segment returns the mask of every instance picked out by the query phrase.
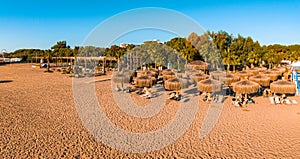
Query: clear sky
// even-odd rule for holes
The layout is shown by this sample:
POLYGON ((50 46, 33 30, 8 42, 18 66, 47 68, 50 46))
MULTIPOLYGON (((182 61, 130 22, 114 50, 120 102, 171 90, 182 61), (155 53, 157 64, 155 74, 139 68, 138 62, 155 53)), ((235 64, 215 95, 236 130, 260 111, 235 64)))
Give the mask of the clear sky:
MULTIPOLYGON (((145 0, 110 0, 104 1, 96 0, 92 1, 86 0, 28 0, 9 0, 0 2, 0 50, 5 49, 9 52, 22 48, 38 48, 45 49, 49 48, 58 41, 66 40, 70 46, 81 45, 89 33, 98 25, 106 19, 124 11, 136 8, 147 7, 160 7, 175 10, 184 14, 192 18, 206 30, 215 31, 224 30, 236 37, 238 33, 244 36, 251 36, 254 40, 258 40, 263 45, 273 44, 277 43, 286 45, 293 44, 300 44, 300 1, 296 0, 239 0, 190 0, 186 1, 182 0, 145 0)), ((161 35, 158 32, 149 37, 145 36, 143 40, 158 39, 165 41, 170 39, 172 35, 167 36, 161 35)), ((123 38, 123 42, 133 42, 127 40, 123 38)), ((136 33, 134 34, 138 39, 138 34, 136 33)))

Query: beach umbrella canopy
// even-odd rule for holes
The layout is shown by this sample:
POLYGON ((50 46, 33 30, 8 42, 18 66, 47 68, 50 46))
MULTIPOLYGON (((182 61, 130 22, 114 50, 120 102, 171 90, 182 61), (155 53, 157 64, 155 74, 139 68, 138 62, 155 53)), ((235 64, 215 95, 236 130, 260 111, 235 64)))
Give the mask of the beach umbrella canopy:
POLYGON ((280 70, 276 68, 275 68, 268 70, 268 71, 278 74, 278 76, 282 75, 283 72, 280 70))
POLYGON ((142 71, 142 76, 144 76, 157 77, 158 75, 159 74, 153 71, 144 71, 143 73, 142 71))
POLYGON ((166 74, 168 72, 172 72, 172 70, 170 69, 166 69, 162 71, 162 74, 166 74))
POLYGON ((260 71, 258 72, 262 72, 267 70, 267 68, 262 66, 258 66, 260 67, 254 67, 260 71))
POLYGON ((207 79, 205 80, 200 81, 197 83, 198 89, 201 92, 218 92, 222 90, 222 83, 219 81, 212 79, 207 79))
POLYGON ((208 75, 201 73, 196 73, 191 75, 191 79, 196 82, 198 82, 205 79, 208 79, 210 77, 208 75))
POLYGON ((179 78, 174 78, 166 80, 164 85, 166 90, 171 90, 171 91, 183 89, 188 87, 188 80, 179 78))
POLYGON ((139 76, 141 77, 137 77, 136 80, 136 86, 141 87, 150 87, 155 84, 156 80, 154 77, 146 76, 139 76))
POLYGON ((112 79, 113 82, 118 83, 128 83, 132 82, 133 79, 132 76, 127 74, 123 72, 116 72, 118 73, 114 73, 112 79))
POLYGON ((223 77, 227 74, 223 71, 217 71, 219 70, 210 72, 210 74, 213 79, 217 79, 217 80, 221 78, 222 77, 223 77))
POLYGON ((186 65, 186 69, 203 70, 208 70, 208 64, 203 61, 199 60, 195 60, 197 61, 193 61, 186 65))
POLYGON ((262 72, 259 74, 264 75, 270 78, 270 80, 274 81, 277 80, 279 75, 277 73, 268 71, 264 71, 266 72, 262 72))
POLYGON ((240 80, 240 77, 236 76, 232 74, 226 74, 226 75, 220 78, 220 82, 221 81, 227 85, 230 86, 231 84, 240 80))
POLYGON ((259 85, 258 83, 252 81, 246 80, 241 80, 243 81, 239 81, 232 84, 233 86, 233 91, 237 93, 246 94, 256 93, 258 91, 259 85))
POLYGON ((248 72, 254 75, 257 75, 259 73, 259 69, 255 68, 250 68, 245 71, 248 72))
POLYGON ((247 79, 252 75, 254 75, 252 73, 244 71, 239 71, 241 72, 236 72, 238 73, 234 74, 238 76, 242 79, 248 78, 247 79))
POLYGON ((294 83, 290 81, 283 80, 279 80, 277 81, 276 81, 270 84, 270 88, 272 92, 286 94, 294 94, 296 91, 296 87, 295 83, 294 83))
POLYGON ((164 73, 163 76, 163 80, 165 81, 169 79, 175 78, 176 76, 176 74, 175 73, 171 71, 168 71, 164 73))
POLYGON ((185 69, 185 74, 189 77, 194 74, 196 73, 196 71, 192 69, 185 69))
POLYGON ((261 86, 265 86, 265 87, 270 85, 270 78, 268 76, 262 75, 255 75, 257 76, 252 76, 248 79, 251 81, 253 81, 261 85, 261 86))

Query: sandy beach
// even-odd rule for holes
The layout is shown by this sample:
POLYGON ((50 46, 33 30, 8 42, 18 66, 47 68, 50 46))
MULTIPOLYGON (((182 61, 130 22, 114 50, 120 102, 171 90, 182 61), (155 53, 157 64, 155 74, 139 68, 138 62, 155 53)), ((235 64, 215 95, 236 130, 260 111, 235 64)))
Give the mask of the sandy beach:
MULTIPOLYGON (((199 138, 199 134, 203 120, 210 105, 200 101, 196 116, 188 130, 174 143, 160 150, 147 153, 126 153, 110 148, 98 140, 83 126, 74 103, 72 88, 72 78, 59 72, 49 73, 44 73, 44 69, 31 68, 32 64, 8 64, 0 67, 0 157, 5 158, 175 158, 290 158, 300 158, 300 97, 288 97, 298 101, 299 105, 270 105, 268 98, 255 97, 256 104, 249 104, 247 109, 237 108, 231 105, 230 97, 226 100, 218 122, 210 133, 203 138, 199 138)), ((174 101, 168 101, 161 111, 153 117, 142 119, 130 116, 119 109, 113 100, 110 80, 101 82, 95 82, 96 90, 96 95, 106 115, 110 120, 121 128, 130 132, 143 133, 156 130, 164 126, 171 120, 178 110, 178 103, 174 101)), ((143 108, 149 101, 132 93, 133 100, 143 108)), ((100 76, 95 79, 108 78, 108 76, 100 76)))

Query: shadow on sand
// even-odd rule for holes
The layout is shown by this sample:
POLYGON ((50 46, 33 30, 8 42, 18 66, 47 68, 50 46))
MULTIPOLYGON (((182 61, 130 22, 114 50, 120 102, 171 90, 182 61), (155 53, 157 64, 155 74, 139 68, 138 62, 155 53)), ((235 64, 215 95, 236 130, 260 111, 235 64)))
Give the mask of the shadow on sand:
POLYGON ((0 83, 8 83, 13 82, 13 80, 0 80, 0 83))

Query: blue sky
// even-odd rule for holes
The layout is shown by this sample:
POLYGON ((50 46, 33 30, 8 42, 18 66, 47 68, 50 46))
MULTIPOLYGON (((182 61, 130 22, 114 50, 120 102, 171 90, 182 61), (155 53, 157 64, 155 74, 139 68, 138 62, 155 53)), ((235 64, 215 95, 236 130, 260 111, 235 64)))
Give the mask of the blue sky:
MULTIPOLYGON (((254 40, 258 40, 262 44, 273 44, 277 43, 286 45, 293 44, 300 44, 300 21, 298 20, 300 16, 300 2, 296 0, 264 0, 239 1, 235 0, 191 0, 187 1, 167 0, 163 1, 147 0, 134 1, 132 0, 88 1, 90 0, 81 1, 71 0, 73 1, 43 0, 33 1, 9 0, 11 1, 0 1, 0 49, 5 49, 10 52, 22 48, 38 48, 45 49, 49 48, 58 41, 66 40, 71 47, 75 45, 82 45, 84 40, 94 28, 105 20, 121 12, 136 8, 149 7, 160 7, 178 11, 193 19, 205 29, 213 31, 224 30, 234 35, 240 34, 244 36, 251 36, 254 40)), ((138 43, 144 40, 159 39, 165 42, 175 35, 167 33, 165 34, 160 31, 156 31, 152 33, 149 30, 144 32, 140 31, 123 37, 115 42, 138 43)))

